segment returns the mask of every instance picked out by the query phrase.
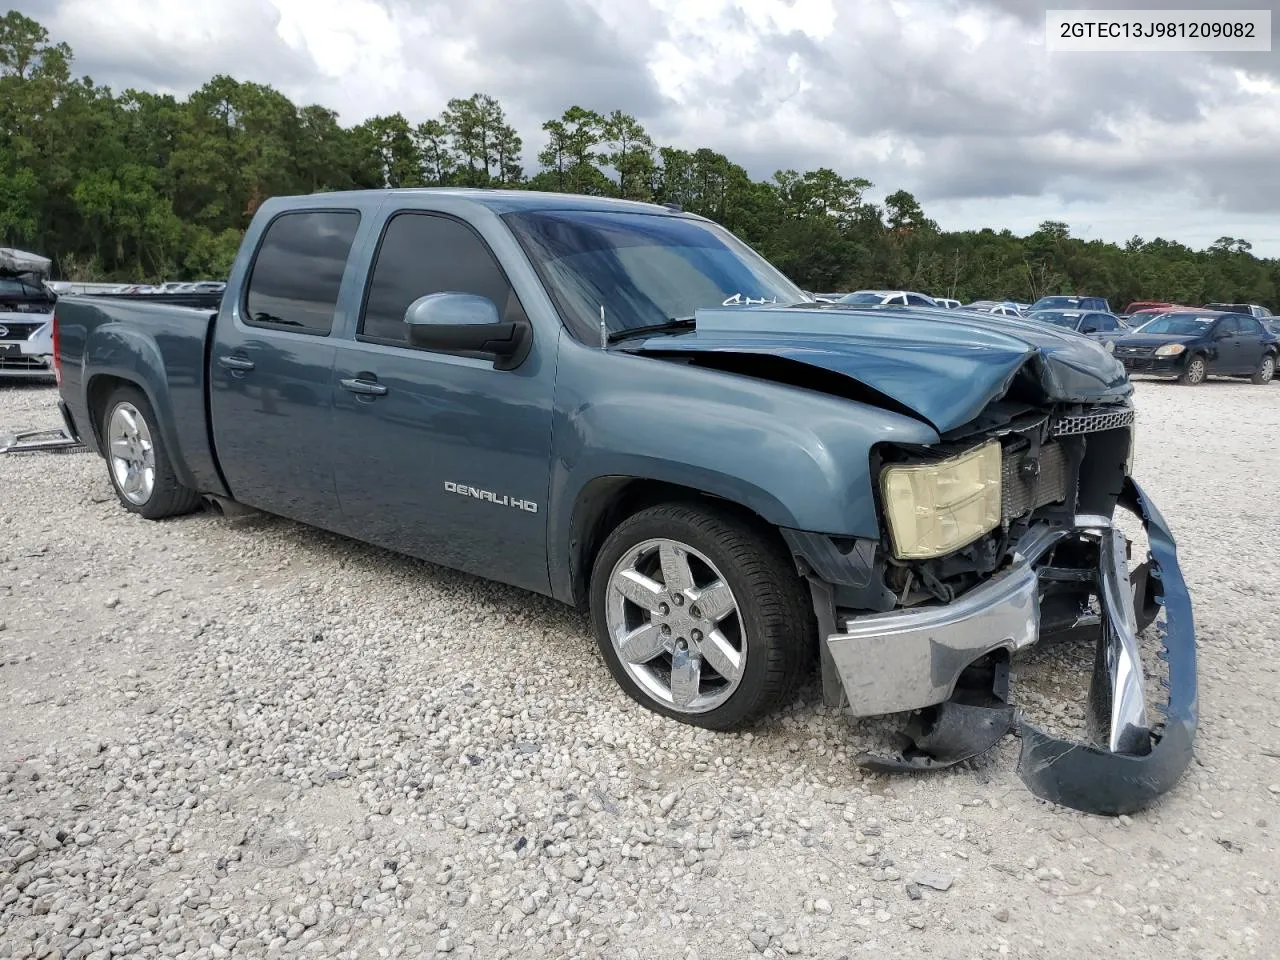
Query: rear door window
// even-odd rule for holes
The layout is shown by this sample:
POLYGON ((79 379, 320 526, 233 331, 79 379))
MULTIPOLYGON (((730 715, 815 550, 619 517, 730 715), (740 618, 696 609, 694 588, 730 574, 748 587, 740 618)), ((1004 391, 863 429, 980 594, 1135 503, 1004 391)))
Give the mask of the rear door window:
POLYGON ((331 333, 342 279, 360 218, 356 211, 300 211, 281 215, 271 222, 264 234, 252 267, 245 299, 245 321, 249 325, 323 336, 331 333))

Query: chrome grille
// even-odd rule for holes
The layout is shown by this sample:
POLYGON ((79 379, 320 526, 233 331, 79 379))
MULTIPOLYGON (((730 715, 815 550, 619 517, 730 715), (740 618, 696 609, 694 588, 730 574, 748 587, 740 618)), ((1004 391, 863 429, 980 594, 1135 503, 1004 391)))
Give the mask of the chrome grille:
POLYGON ((1059 417, 1053 420, 1050 425, 1050 431, 1052 436, 1070 436, 1129 427, 1134 423, 1134 411, 1130 408, 1114 411, 1105 411, 1059 417))
POLYGON ((1023 473, 1023 463, 1031 459, 1031 451, 1026 449, 1013 453, 1005 452, 1002 462, 1002 518, 1007 520, 1023 516, 1044 505, 1064 501, 1066 494, 1066 458, 1060 445, 1050 442, 1041 447, 1038 458, 1039 470, 1034 473, 1023 473))

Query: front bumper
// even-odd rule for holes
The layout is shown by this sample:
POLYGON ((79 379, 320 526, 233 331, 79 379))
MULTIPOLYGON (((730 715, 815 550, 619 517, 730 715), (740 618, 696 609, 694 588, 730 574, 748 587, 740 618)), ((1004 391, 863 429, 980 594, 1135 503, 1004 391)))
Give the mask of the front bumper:
POLYGON ((1169 376, 1179 375, 1185 370, 1186 353, 1171 357, 1156 357, 1152 356, 1138 357, 1117 356, 1127 373, 1140 373, 1169 376))
POLYGON ((0 340, 0 377, 24 377, 47 378, 53 377, 51 325, 46 323, 25 339, 10 339, 0 340))
MULTIPOLYGON (((1096 588, 1102 610, 1097 664, 1090 690, 1090 717, 1097 738, 1105 747, 1057 739, 1022 720, 1016 723, 1024 744, 1018 772, 1035 794, 1089 812, 1121 813, 1140 808, 1172 786, 1190 761, 1197 718, 1196 652, 1191 604, 1177 560, 1175 543, 1166 523, 1135 482, 1128 480, 1119 502, 1141 516, 1149 538, 1151 556, 1148 583, 1165 612, 1163 657, 1168 663, 1169 698, 1163 723, 1154 726, 1147 721, 1135 602, 1127 568, 1124 536, 1107 517, 1079 516, 1071 526, 1034 527, 1018 545, 1011 564, 1001 574, 948 605, 870 615, 847 620, 843 631, 827 635, 826 647, 853 714, 867 716, 937 707, 952 698, 962 674, 975 662, 1001 649, 1012 654, 1036 643, 1040 635, 1040 582, 1045 559, 1054 546, 1071 538, 1097 544, 1096 588)), ((930 765, 905 760, 897 767, 920 769, 930 765)))

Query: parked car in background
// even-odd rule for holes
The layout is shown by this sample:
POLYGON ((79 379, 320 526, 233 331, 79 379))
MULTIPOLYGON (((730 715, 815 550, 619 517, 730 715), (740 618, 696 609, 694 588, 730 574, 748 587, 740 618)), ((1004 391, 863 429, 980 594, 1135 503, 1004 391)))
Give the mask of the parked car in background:
POLYGON ((980 312, 990 313, 999 316, 1021 318, 1026 316, 1019 307, 1017 303, 1012 301, 994 303, 987 307, 981 308, 980 312))
POLYGON ((819 302, 823 302, 832 303, 837 302, 843 297, 849 295, 843 292, 829 293, 811 293, 808 294, 819 302))
POLYGON ((52 361, 52 315, 58 297, 45 283, 52 261, 39 255, 10 248, 0 248, 0 378, 49 379, 54 376, 52 361))
POLYGON ((1172 302, 1158 301, 1136 301, 1129 304, 1124 311, 1124 315, 1131 315, 1139 311, 1156 310, 1166 310, 1178 306, 1172 302))
POLYGON ((940 306, 949 309, 959 309, 962 305, 959 300, 947 298, 934 298, 935 302, 940 306))
POLYGON ((1099 311, 1032 311, 1028 316, 1028 319, 1051 324, 1073 330, 1086 335, 1104 344, 1108 350, 1113 349, 1113 340, 1129 331, 1115 315, 1099 311))
POLYGON ((848 304, 870 306, 878 305, 889 306, 919 306, 938 307, 937 302, 928 295, 912 291, 882 291, 864 290, 854 292, 841 297, 836 302, 848 304))
POLYGON ((1054 295, 1042 297, 1030 306, 1030 313, 1042 310, 1071 310, 1096 311, 1110 313, 1111 309, 1107 300, 1101 297, 1065 296, 1054 295))
POLYGON ((1173 377, 1188 385, 1200 385, 1209 375, 1248 376, 1254 384, 1265 384, 1273 379, 1280 339, 1255 318, 1246 314, 1209 311, 1181 311, 1162 314, 1137 330, 1115 338, 1112 351, 1128 372, 1173 377))
POLYGON ((1267 307, 1255 304, 1235 303, 1206 303, 1199 309, 1248 314, 1258 319, 1266 318, 1273 315, 1267 307))
MULTIPOLYGON (((943 310, 814 303, 769 263, 716 223, 656 205, 521 190, 364 190, 269 199, 254 213, 217 312, 117 297, 66 297, 56 318, 61 411, 70 431, 101 455, 122 508, 152 520, 194 511, 206 496, 230 510, 246 505, 572 603, 587 611, 604 663, 627 695, 655 713, 714 730, 740 729, 790 701, 809 664, 820 663, 824 702, 860 716, 924 711, 920 734, 875 767, 909 770, 957 764, 1020 732, 1019 773, 1038 796, 1093 813, 1131 813, 1173 786, 1191 760, 1196 723, 1195 638, 1191 606, 1169 529, 1128 471, 1134 429, 1133 388, 1119 363, 1083 338, 1041 325, 943 310), (1016 715, 1008 700, 1008 657, 1076 624, 1086 612, 1100 623, 1089 708, 1101 721, 1098 743, 1067 740, 1016 715), (1159 717, 1150 716, 1135 636, 1162 609, 1168 674, 1159 717), (1147 528, 1150 557, 1131 572, 1118 508, 1147 528)), ((585 656, 572 698, 591 697, 585 656)), ((536 629, 511 639, 536 645, 536 629)))

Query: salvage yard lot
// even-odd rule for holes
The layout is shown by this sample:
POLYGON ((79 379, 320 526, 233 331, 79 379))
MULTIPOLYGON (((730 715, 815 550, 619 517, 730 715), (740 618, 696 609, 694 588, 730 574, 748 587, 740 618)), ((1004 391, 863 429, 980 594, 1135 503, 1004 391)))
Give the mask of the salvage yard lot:
MULTIPOLYGON (((1280 805, 1276 548, 1280 540, 1280 387, 1212 381, 1198 388, 1139 382, 1136 474, 1174 528, 1200 634, 1201 722, 1196 759, 1182 783, 1153 809, 1120 821, 1084 816, 1036 801, 1015 777, 1016 739, 973 768, 919 778, 861 775, 853 757, 886 744, 884 722, 854 724, 823 708, 815 682, 788 711, 749 734, 712 734, 665 720, 634 705, 611 680, 579 615, 553 602, 269 517, 237 525, 207 514, 152 524, 118 507, 99 458, 82 454, 0 458, 0 956, 280 956, 689 957, 906 955, 1153 958, 1273 956, 1280 927, 1276 870, 1280 805)), ((0 388, 0 432, 58 425, 51 387, 0 388)), ((1055 683, 1017 683, 1013 694, 1043 714, 1055 683)))

